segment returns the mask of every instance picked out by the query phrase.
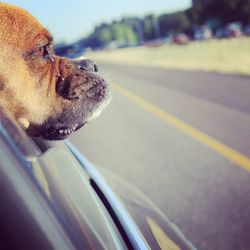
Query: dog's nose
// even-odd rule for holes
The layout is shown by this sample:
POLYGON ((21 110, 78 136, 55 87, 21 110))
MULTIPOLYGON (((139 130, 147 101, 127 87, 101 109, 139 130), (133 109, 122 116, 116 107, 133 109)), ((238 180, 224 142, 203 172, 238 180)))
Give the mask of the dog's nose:
POLYGON ((96 72, 98 72, 98 68, 95 62, 91 60, 87 59, 82 59, 84 60, 76 60, 73 62, 77 65, 78 69, 85 71, 96 72))

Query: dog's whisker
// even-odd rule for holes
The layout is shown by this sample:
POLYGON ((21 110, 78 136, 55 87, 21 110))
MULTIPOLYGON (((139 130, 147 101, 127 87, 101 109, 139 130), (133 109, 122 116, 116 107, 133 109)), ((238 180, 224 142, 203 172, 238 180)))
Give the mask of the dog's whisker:
POLYGON ((53 62, 55 62, 55 59, 51 56, 49 54, 49 59, 53 62))
POLYGON ((58 76, 58 79, 59 77, 62 81, 66 81, 65 80, 61 75, 61 74, 56 75, 58 76))

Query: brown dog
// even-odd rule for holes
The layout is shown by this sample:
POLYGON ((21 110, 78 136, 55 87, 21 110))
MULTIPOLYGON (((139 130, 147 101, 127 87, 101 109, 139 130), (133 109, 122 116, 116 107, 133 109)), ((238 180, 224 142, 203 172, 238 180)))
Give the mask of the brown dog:
POLYGON ((14 6, 0 2, 0 103, 9 110, 17 121, 27 132, 30 136, 41 136, 46 139, 53 139, 57 140, 66 138, 71 133, 82 126, 90 119, 94 112, 99 110, 102 105, 107 98, 109 90, 106 83, 97 73, 97 67, 91 60, 70 60, 66 58, 62 58, 54 55, 52 47, 52 37, 48 31, 32 16, 26 11, 14 6))

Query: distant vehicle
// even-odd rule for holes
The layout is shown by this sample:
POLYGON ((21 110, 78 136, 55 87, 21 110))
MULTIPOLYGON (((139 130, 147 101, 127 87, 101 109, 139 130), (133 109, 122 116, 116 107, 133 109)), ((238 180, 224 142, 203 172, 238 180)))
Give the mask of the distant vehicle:
POLYGON ((152 47, 158 47, 162 45, 163 44, 163 40, 160 38, 152 40, 148 41, 145 41, 143 44, 143 46, 150 47, 154 48, 152 47))
POLYGON ((57 250, 106 249, 134 249, 138 250, 157 249, 181 249, 185 250, 196 249, 177 227, 150 201, 138 190, 127 182, 106 169, 98 168, 90 163, 73 145, 66 141, 55 143, 36 138, 30 138, 26 134, 6 111, 4 108, 0 107, 0 181, 1 195, 0 218, 1 235, 0 240, 0 249, 29 249, 42 250, 53 249, 57 250))
POLYGON ((226 32, 226 30, 222 28, 218 29, 217 29, 214 34, 215 38, 219 39, 226 38, 227 37, 226 32))
POLYGON ((109 43, 98 48, 98 50, 107 50, 107 51, 111 50, 111 51, 113 50, 125 48, 134 47, 139 45, 135 42, 131 43, 117 40, 114 40, 109 43))
POLYGON ((189 39, 187 35, 183 33, 178 33, 180 34, 174 35, 173 39, 173 43, 179 45, 184 45, 189 43, 189 39))
POLYGON ((227 36, 230 37, 238 37, 242 35, 242 24, 239 22, 235 22, 228 24, 226 27, 227 36))
POLYGON ((244 33, 245 35, 250 36, 250 24, 249 24, 247 25, 246 25, 244 29, 244 33))
POLYGON ((162 37, 162 42, 165 44, 169 44, 173 42, 173 36, 171 35, 169 35, 167 36, 163 38, 162 37))
POLYGON ((230 23, 224 28, 218 29, 215 33, 215 37, 218 38, 231 38, 238 37, 242 35, 242 24, 239 22, 232 22, 234 23, 230 23))
POLYGON ((207 26, 201 26, 197 28, 196 28, 194 32, 194 39, 197 40, 204 40, 211 39, 213 35, 212 34, 212 30, 207 26))

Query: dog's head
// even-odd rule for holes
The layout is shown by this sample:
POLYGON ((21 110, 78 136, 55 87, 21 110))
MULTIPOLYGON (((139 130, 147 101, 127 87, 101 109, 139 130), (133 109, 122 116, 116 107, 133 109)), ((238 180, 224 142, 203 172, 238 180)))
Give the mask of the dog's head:
POLYGON ((31 136, 41 136, 47 139, 64 139, 71 133, 85 124, 95 113, 99 112, 106 100, 109 94, 109 89, 105 80, 97 74, 97 66, 91 60, 72 60, 56 56, 53 51, 52 35, 32 16, 26 11, 8 4, 0 3, 0 103, 10 110, 14 117, 31 136))

